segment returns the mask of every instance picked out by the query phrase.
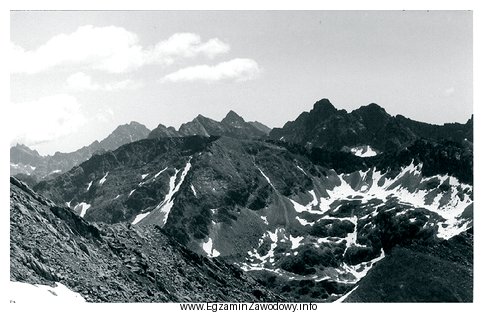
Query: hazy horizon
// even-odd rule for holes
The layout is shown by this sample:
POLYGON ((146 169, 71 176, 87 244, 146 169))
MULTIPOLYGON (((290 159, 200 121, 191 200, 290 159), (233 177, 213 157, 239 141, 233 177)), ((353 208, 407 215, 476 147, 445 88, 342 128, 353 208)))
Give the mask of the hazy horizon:
POLYGON ((45 155, 58 151, 71 152, 107 136, 119 125, 135 121, 153 129, 159 124, 176 128, 200 114, 219 121, 232 109, 248 121, 258 121, 272 128, 281 127, 304 111, 309 111, 315 102, 327 97, 336 108, 350 111, 371 103, 377 103, 393 116, 400 114, 415 120, 435 124, 458 122, 463 124, 472 116, 472 11, 11 11, 11 76, 12 144, 23 143, 45 155))

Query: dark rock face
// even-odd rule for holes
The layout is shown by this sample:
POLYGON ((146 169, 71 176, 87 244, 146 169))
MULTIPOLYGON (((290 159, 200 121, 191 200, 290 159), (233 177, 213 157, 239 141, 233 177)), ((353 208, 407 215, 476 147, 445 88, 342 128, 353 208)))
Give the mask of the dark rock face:
POLYGON ((309 112, 304 112, 294 121, 286 123, 283 128, 274 128, 269 135, 273 140, 278 140, 331 150, 339 150, 360 145, 369 145, 379 151, 395 151, 406 147, 418 139, 437 140, 449 140, 459 143, 473 140, 472 132, 473 122, 472 117, 466 124, 452 123, 454 124, 435 125, 414 121, 399 115, 394 118, 378 105, 373 103, 362 107, 349 113, 344 110, 337 110, 326 98, 314 103, 313 109, 309 112))
POLYGON ((11 280, 37 284, 51 285, 55 282, 60 282, 81 295, 89 302, 198 302, 213 301, 236 302, 266 301, 271 302, 284 300, 258 284, 251 278, 235 267, 216 259, 209 259, 194 253, 167 237, 159 227, 136 228, 121 224, 114 225, 90 224, 67 208, 55 205, 50 201, 38 195, 25 185, 11 177, 10 202, 10 258, 11 280))
POLYGON ((69 170, 73 167, 85 161, 95 154, 113 150, 127 143, 133 142, 147 137, 150 131, 142 124, 135 122, 119 126, 107 137, 100 142, 96 141, 89 145, 70 153, 65 153, 57 152, 51 156, 40 156, 37 151, 30 149, 24 145, 16 145, 10 149, 10 175, 25 174, 34 176, 34 180, 51 178, 56 176, 69 170))

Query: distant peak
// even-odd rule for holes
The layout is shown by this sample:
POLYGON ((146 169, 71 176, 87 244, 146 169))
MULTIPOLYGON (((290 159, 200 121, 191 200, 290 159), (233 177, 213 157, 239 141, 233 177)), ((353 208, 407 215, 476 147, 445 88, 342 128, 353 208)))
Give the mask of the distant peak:
POLYGON ((245 121, 242 117, 232 110, 230 110, 227 114, 225 118, 221 121, 227 123, 241 122, 245 122, 245 121))
MULTIPOLYGON (((368 109, 374 110, 378 110, 386 112, 386 110, 382 107, 375 103, 371 103, 366 106, 367 110, 368 109)), ((362 106, 363 109, 365 106, 362 106)))
POLYGON ((329 113, 333 113, 337 111, 337 110, 328 99, 324 98, 315 103, 313 109, 313 111, 317 111, 316 112, 325 114, 329 113))
POLYGON ((168 128, 164 125, 160 123, 159 123, 157 127, 156 128, 161 129, 165 129, 168 128))
POLYGON ((238 115, 235 111, 231 110, 227 113, 226 117, 230 117, 234 116, 236 117, 240 117, 240 115, 238 115))
POLYGON ((365 106, 362 106, 354 111, 357 111, 355 112, 362 114, 360 113, 366 114, 377 115, 382 116, 382 115, 386 116, 389 115, 384 108, 375 103, 371 103, 365 106))
POLYGON ((25 148, 30 149, 29 147, 24 144, 20 143, 17 142, 15 146, 13 147, 20 148, 25 148))

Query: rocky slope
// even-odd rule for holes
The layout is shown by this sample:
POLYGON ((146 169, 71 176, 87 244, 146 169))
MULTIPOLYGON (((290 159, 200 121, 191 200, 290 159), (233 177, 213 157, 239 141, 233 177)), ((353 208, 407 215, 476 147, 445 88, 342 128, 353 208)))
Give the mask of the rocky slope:
POLYGON ((293 121, 288 122, 281 128, 274 128, 269 135, 273 139, 315 147, 320 147, 330 150, 340 151, 339 150, 356 152, 363 146, 369 146, 376 152, 401 150, 418 139, 424 139, 437 141, 442 140, 449 140, 459 143, 466 141, 473 142, 473 117, 466 124, 452 123, 454 124, 435 125, 414 121, 399 115, 395 117, 390 115, 381 107, 373 103, 355 110, 349 113, 345 110, 337 110, 328 99, 322 99, 314 104, 313 109, 309 112, 304 112, 293 121))
MULTIPOLYGON (((125 145, 112 152, 97 155, 55 179, 38 184, 35 189, 60 204, 65 204, 88 221, 112 223, 127 222, 140 229, 156 225, 169 237, 196 253, 230 262, 254 276, 268 287, 287 297, 303 301, 333 301, 350 290, 377 264, 397 247, 415 244, 438 245, 470 229, 473 221, 472 150, 463 143, 416 140, 402 150, 366 158, 356 156, 349 152, 310 148, 279 141, 243 140, 227 137, 194 137, 148 139, 125 145)), ((335 112, 326 106, 328 112, 335 112)))
POLYGON ((377 264, 373 270, 357 284, 344 300, 344 302, 473 302, 473 237, 472 228, 467 231, 455 236, 449 240, 433 245, 414 244, 406 247, 397 247, 383 260, 377 264))
POLYGON ((201 136, 224 136, 242 139, 266 137, 270 133, 270 128, 258 122, 246 122, 243 118, 233 111, 229 111, 225 118, 219 122, 203 116, 199 115, 193 120, 181 125, 178 131, 172 127, 168 127, 168 128, 161 124, 151 132, 148 138, 169 137, 177 137, 198 135, 201 136))
POLYGON ((136 122, 118 126, 108 137, 100 141, 95 141, 89 145, 70 153, 65 153, 57 152, 53 155, 44 156, 40 156, 37 151, 31 149, 24 145, 18 144, 10 149, 10 174, 15 175, 19 174, 32 175, 32 180, 46 179, 67 171, 90 158, 93 154, 113 150, 127 143, 133 142, 147 137, 150 131, 143 125, 136 122))
POLYGON ((213 301, 236 302, 266 301, 271 302, 285 300, 267 290, 237 268, 216 259, 210 259, 196 254, 166 236, 163 230, 158 226, 132 227, 128 224, 105 225, 89 223, 66 207, 56 205, 51 201, 37 194, 24 184, 12 177, 10 183, 10 281, 44 285, 60 284, 90 302, 198 302, 213 301))

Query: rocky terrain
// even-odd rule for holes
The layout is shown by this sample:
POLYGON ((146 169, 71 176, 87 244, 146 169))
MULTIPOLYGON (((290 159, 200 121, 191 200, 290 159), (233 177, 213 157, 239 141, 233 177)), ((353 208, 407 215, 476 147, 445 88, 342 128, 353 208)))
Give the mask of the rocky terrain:
MULTIPOLYGON (((197 253, 226 260, 253 274, 261 282, 288 297, 293 297, 302 301, 333 301, 350 289, 379 261, 396 246, 422 242, 431 244, 448 239, 472 227, 472 187, 441 168, 425 169, 427 164, 432 165, 432 158, 419 148, 420 154, 410 148, 401 159, 402 164, 385 165, 395 156, 378 156, 364 163, 345 164, 348 168, 336 170, 322 160, 310 160, 311 153, 298 154, 273 143, 261 141, 242 141, 225 137, 186 137, 145 140, 124 146, 112 153, 98 156, 56 179, 39 184, 34 188, 60 203, 65 203, 88 220, 110 223, 126 222, 136 226, 157 225, 163 228, 167 235, 197 253)), ((346 153, 349 159, 358 157, 346 153)))
POLYGON ((285 300, 257 284, 253 278, 244 274, 240 269, 216 259, 210 259, 192 252, 165 235, 164 231, 158 226, 142 227, 132 227, 128 224, 107 225, 100 223, 89 223, 66 207, 56 205, 51 201, 37 194, 17 179, 11 177, 10 184, 10 258, 11 280, 33 284, 50 285, 61 283, 90 302, 186 302, 225 301, 223 302, 280 301, 285 300))
POLYGON ((154 233, 190 253, 235 266, 267 289, 287 299, 311 302, 356 301, 360 302, 423 301, 472 301, 473 158, 472 123, 437 126, 388 115, 382 108, 373 104, 348 113, 334 108, 326 99, 317 102, 311 113, 304 113, 294 122, 290 122, 282 129, 271 130, 269 139, 260 124, 258 134, 239 116, 231 111, 220 123, 200 116, 176 130, 160 125, 145 139, 124 145, 112 151, 96 155, 65 173, 35 185, 33 189, 75 216, 117 232, 132 231, 151 240, 154 233), (433 288, 419 296, 411 290, 425 289, 432 282, 433 288), (459 275, 445 275, 445 270, 455 266, 459 275), (421 266, 407 261, 414 257, 421 266), (432 263, 439 269, 428 271, 432 263), (458 292, 450 285, 465 289, 458 292), (390 275, 391 280, 381 278, 390 275))
POLYGON ((472 229, 437 244, 427 245, 414 244, 406 247, 397 247, 383 260, 375 265, 374 269, 367 274, 349 294, 344 301, 349 302, 473 302, 473 236, 472 229))
POLYGON ((95 154, 113 150, 125 144, 146 138, 150 132, 145 126, 136 122, 131 122, 130 124, 120 125, 107 137, 100 141, 95 141, 88 146, 83 147, 73 152, 68 153, 56 152, 54 155, 42 156, 36 151, 24 145, 18 144, 10 149, 10 175, 16 175, 21 174, 20 178, 24 179, 30 175, 29 182, 34 183, 40 180, 54 177, 69 170, 73 167, 87 160, 95 154))

